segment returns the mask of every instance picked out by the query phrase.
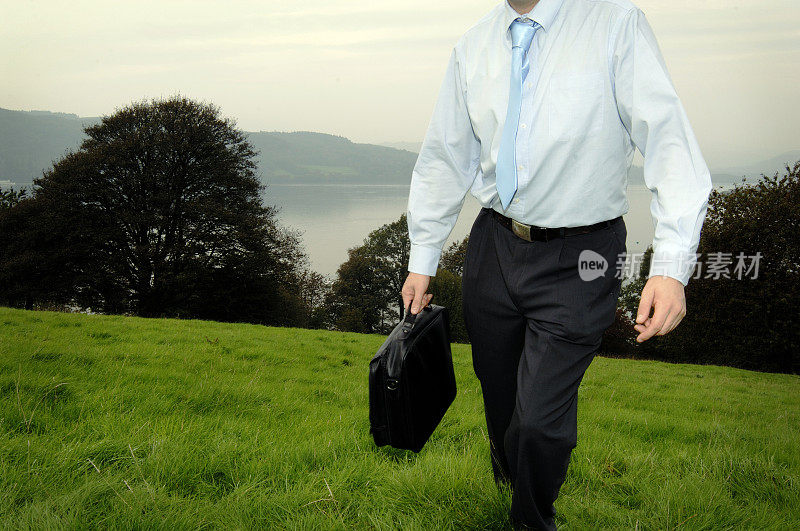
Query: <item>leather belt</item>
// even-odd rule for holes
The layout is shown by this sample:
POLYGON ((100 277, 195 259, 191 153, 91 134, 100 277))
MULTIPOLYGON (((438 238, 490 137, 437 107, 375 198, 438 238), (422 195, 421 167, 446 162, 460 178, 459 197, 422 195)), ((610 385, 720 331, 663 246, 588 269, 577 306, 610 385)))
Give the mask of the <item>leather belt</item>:
POLYGON ((572 235, 588 233, 611 225, 619 220, 622 216, 609 220, 602 221, 594 224, 574 227, 540 227, 533 225, 524 224, 502 214, 493 208, 489 208, 499 223, 521 238, 528 241, 546 241, 572 235))

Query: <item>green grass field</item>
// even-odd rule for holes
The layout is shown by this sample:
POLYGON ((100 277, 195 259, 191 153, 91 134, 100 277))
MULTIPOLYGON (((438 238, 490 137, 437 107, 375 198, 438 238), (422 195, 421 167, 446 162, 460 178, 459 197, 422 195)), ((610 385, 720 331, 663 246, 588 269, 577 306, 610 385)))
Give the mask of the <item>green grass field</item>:
MULTIPOLYGON (((469 345, 453 345, 459 395, 421 454, 375 446, 368 431, 368 363, 385 338, 381 336, 187 320, 169 320, 24 311, 0 308, 0 522, 6 527, 101 527, 362 529, 508 529, 509 492, 495 487, 489 462, 480 387, 472 371, 469 345)), ((596 358, 587 372, 579 392, 579 434, 566 481, 556 504, 559 528, 699 529, 800 529, 800 377, 757 373, 729 368, 596 358)))

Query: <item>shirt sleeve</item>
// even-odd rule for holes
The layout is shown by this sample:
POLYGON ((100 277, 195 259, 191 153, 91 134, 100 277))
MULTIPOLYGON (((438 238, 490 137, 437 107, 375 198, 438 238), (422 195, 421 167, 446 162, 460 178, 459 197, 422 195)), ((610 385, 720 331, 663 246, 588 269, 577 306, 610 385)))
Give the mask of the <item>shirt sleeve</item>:
POLYGON ((696 252, 712 186, 710 174, 682 104, 677 94, 651 27, 640 9, 635 6, 621 18, 618 30, 612 36, 610 61, 616 101, 619 115, 633 142, 644 156, 644 183, 652 191, 651 212, 655 226, 652 260, 648 277, 663 275, 675 278, 686 286, 696 263, 696 252))
POLYGON ((465 83, 456 48, 452 49, 436 104, 413 171, 407 207, 407 223, 410 241, 409 271, 435 277, 444 244, 452 231, 463 205, 466 195, 478 173, 480 158, 480 142, 474 133, 467 109, 465 95, 465 83))

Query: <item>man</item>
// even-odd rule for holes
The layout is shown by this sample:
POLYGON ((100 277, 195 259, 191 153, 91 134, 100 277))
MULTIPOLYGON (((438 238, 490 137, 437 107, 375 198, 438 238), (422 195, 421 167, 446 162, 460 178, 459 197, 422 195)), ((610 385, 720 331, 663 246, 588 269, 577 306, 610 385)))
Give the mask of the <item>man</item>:
POLYGON ((644 182, 653 193, 651 209, 655 225, 654 252, 634 327, 640 342, 672 331, 686 314, 684 290, 692 271, 711 186, 710 174, 645 14, 629 0, 503 0, 465 33, 453 47, 435 108, 413 172, 407 214, 411 251, 402 297, 413 314, 430 302, 429 281, 436 272, 442 248, 457 219, 468 190, 483 206, 470 231, 462 281, 464 318, 472 348, 474 370, 482 387, 494 480, 512 486, 511 521, 518 527, 555 529, 553 503, 564 480, 571 453, 577 442, 577 388, 600 343, 603 332, 614 320, 622 276, 618 266, 626 251, 626 176, 636 147, 644 155, 644 182))

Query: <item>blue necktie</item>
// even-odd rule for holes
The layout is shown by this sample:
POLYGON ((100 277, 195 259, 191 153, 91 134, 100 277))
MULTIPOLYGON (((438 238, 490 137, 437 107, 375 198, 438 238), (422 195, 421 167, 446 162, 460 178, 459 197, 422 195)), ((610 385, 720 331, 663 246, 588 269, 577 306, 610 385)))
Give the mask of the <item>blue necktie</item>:
POLYGON ((522 84, 529 70, 529 61, 523 61, 536 31, 541 26, 533 21, 523 22, 520 17, 512 22, 510 27, 512 40, 512 58, 510 88, 506 120, 503 128, 496 170, 496 185, 503 209, 507 209, 517 189, 517 170, 515 154, 516 137, 521 108, 522 92, 522 84))

